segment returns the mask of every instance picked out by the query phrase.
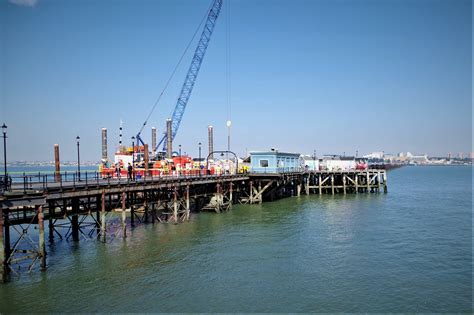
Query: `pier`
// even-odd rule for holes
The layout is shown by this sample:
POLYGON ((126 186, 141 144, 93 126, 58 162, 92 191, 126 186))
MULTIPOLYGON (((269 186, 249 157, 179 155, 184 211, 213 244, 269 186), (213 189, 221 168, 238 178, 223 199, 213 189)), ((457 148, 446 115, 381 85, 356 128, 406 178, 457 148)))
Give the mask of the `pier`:
POLYGON ((44 272, 47 267, 46 234, 50 243, 60 240, 64 240, 77 242, 83 239, 97 238, 98 241, 107 242, 115 238, 126 238, 128 230, 140 224, 170 223, 177 224, 188 221, 191 212, 208 211, 219 213, 231 209, 234 204, 255 204, 287 197, 316 194, 346 194, 387 192, 387 175, 385 170, 371 169, 362 171, 301 171, 293 172, 208 175, 148 176, 133 181, 126 178, 102 178, 98 172, 83 172, 80 177, 76 174, 64 174, 45 175, 41 174, 20 176, 13 179, 0 194, 0 263, 0 281, 5 282, 13 274, 18 275, 25 270, 32 271, 38 268, 44 272))

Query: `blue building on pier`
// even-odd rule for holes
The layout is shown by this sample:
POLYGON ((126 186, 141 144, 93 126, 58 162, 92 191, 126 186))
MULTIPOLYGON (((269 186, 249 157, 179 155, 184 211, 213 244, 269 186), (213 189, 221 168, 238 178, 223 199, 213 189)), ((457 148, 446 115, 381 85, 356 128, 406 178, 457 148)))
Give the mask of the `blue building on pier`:
POLYGON ((269 151, 254 151, 250 152, 251 165, 250 166, 250 172, 255 173, 275 173, 290 172, 301 171, 302 169, 300 158, 300 153, 295 153, 281 152, 273 149, 269 151))

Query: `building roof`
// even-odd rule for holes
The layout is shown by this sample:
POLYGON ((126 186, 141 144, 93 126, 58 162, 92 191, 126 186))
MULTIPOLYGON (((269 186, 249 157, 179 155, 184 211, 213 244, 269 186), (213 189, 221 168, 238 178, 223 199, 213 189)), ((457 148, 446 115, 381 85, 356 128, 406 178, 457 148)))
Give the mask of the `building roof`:
POLYGON ((300 155, 300 153, 285 152, 281 152, 277 150, 271 150, 269 151, 250 151, 249 154, 252 155, 287 155, 299 157, 300 155))

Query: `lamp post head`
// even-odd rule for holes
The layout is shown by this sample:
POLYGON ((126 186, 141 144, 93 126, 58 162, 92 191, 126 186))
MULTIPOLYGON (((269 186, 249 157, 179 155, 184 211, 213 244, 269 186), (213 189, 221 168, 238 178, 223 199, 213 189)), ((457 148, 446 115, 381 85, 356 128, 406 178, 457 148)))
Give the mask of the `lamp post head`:
POLYGON ((2 128, 3 133, 6 133, 7 127, 5 123, 3 123, 2 128))
POLYGON ((79 135, 78 137, 77 135, 76 138, 77 143, 79 143, 80 139, 79 135))
POLYGON ((226 124, 228 128, 230 128, 232 123, 231 120, 227 120, 226 124))
POLYGON ((133 136, 131 138, 133 142, 135 140, 135 136, 133 136))
POLYGON ((203 144, 200 142, 197 144, 200 146, 203 144))

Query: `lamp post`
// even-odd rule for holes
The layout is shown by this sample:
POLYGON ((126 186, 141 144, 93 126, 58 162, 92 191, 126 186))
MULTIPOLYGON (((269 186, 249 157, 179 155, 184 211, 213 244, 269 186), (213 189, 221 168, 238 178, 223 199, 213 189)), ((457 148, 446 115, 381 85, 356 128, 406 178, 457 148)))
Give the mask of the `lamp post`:
MULTIPOLYGON (((6 150, 6 141, 7 137, 6 135, 7 127, 4 122, 2 126, 3 136, 4 154, 4 180, 5 190, 6 190, 8 182, 7 177, 7 162, 6 155, 7 157, 6 150)), ((0 233, 2 232, 1 230, 0 233)))
POLYGON ((202 166, 201 161, 201 147, 202 143, 200 142, 198 143, 199 149, 199 176, 201 176, 201 171, 202 173, 201 166, 202 166))
POLYGON ((181 159, 181 148, 182 148, 181 144, 177 147, 179 147, 179 156, 181 159))
POLYGON ((132 141, 132 174, 131 179, 133 180, 135 179, 134 164, 134 156, 135 152, 134 147, 135 141, 134 143, 135 139, 135 136, 133 136, 131 137, 132 141))
POLYGON ((78 136, 76 137, 77 145, 77 156, 78 172, 78 180, 80 180, 80 137, 78 136))

